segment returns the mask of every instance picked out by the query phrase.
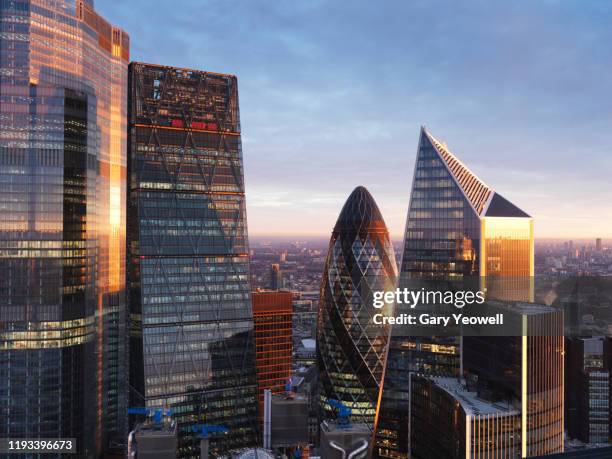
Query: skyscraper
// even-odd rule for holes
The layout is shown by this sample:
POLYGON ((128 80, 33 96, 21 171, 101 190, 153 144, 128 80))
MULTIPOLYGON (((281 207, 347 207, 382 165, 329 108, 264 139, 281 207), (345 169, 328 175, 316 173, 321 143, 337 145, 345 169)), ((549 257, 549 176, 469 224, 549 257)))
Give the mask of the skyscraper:
POLYGON ((612 383, 612 337, 596 337, 586 338, 570 337, 566 339, 565 365, 566 395, 565 402, 566 414, 565 418, 569 439, 577 439, 585 443, 597 444, 608 443, 612 437, 612 399, 611 395, 612 383))
POLYGON ((502 406, 511 406, 520 412, 520 458, 563 452, 564 422, 564 320, 563 311, 549 306, 530 303, 519 303, 499 302, 499 308, 505 310, 505 316, 515 315, 523 326, 521 336, 465 336, 463 344, 463 367, 466 378, 472 381, 480 399, 502 406))
POLYGON ((132 62, 129 69, 128 259, 130 284, 132 404, 152 407, 165 406, 173 408, 182 433, 179 443, 179 456, 185 457, 199 456, 199 440, 186 437, 186 428, 195 423, 223 425, 229 429, 229 435, 211 439, 211 451, 216 452, 254 444, 256 440, 257 392, 246 217, 237 82, 235 76, 132 62))
POLYGON ((414 376, 411 382, 411 448, 410 455, 411 459, 486 459, 490 458, 513 459, 520 457, 520 411, 509 405, 497 404, 483 400, 475 390, 467 385, 466 381, 455 378, 414 376))
POLYGON ((385 362, 388 339, 388 327, 374 324, 373 315, 381 311, 373 308, 373 292, 393 290, 396 282, 397 270, 394 254, 387 229, 381 214, 370 193, 363 187, 357 187, 351 194, 344 205, 332 233, 321 285, 317 340, 317 354, 320 390, 319 395, 320 410, 323 417, 330 417, 330 407, 325 403, 327 399, 339 400, 352 410, 353 422, 366 423, 371 429, 375 419, 385 362))
POLYGON ((258 387, 259 419, 263 419, 263 411, 264 391, 269 388, 273 394, 283 393, 291 376, 292 364, 292 322, 293 314, 292 293, 287 291, 253 291, 252 296, 255 331, 256 359, 258 387))
POLYGON ((270 265, 270 290, 278 290, 283 288, 283 274, 279 264, 275 263, 270 265))
POLYGON ((0 123, 0 306, 0 438, 36 437, 57 438, 76 437, 79 457, 94 457, 114 444, 120 450, 126 427, 126 394, 125 237, 126 96, 129 36, 97 14, 91 3, 78 0, 0 2, 0 94, 0 123))
MULTIPOLYGON (((443 289, 453 286, 463 289, 485 289, 489 298, 528 301, 533 297, 532 277, 534 269, 533 252, 533 221, 531 217, 497 193, 474 174, 443 144, 422 127, 420 135, 405 233, 399 283, 399 288, 427 287, 431 289, 443 289)), ((375 455, 382 457, 407 458, 408 440, 402 433, 408 430, 409 373, 439 376, 460 376, 460 339, 455 337, 417 337, 393 336, 391 339, 377 429, 375 455)), ((399 307, 395 314, 408 312, 399 307)))

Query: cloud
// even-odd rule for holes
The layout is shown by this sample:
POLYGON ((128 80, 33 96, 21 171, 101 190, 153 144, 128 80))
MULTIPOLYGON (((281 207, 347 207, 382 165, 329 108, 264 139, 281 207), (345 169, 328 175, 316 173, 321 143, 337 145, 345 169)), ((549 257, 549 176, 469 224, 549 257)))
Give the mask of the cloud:
POLYGON ((504 195, 516 199, 537 218, 542 215, 541 236, 560 236, 584 230, 569 224, 564 214, 592 216, 584 225, 611 236, 612 217, 593 195, 612 196, 612 141, 611 80, 612 60, 612 3, 601 1, 582 2, 390 1, 382 4, 369 1, 342 2, 204 1, 160 2, 96 0, 97 10, 130 33, 133 59, 237 74, 239 81, 250 226, 253 232, 265 231, 267 224, 279 229, 308 228, 312 233, 328 234, 346 197, 355 185, 364 184, 372 190, 394 234, 402 233, 420 124, 425 124, 480 176, 504 195))

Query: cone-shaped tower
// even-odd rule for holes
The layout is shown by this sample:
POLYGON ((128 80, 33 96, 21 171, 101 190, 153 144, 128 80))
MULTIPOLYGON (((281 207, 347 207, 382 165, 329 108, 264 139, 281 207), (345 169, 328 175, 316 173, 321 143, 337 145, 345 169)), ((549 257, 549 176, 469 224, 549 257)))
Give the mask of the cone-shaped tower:
POLYGON ((373 292, 392 290, 396 287, 397 267, 388 231, 381 214, 373 198, 365 188, 360 186, 351 193, 342 210, 332 233, 321 285, 317 342, 317 354, 320 378, 319 393, 322 419, 333 418, 329 406, 324 402, 328 399, 337 399, 352 410, 352 421, 365 423, 372 428, 376 414, 380 384, 383 378, 389 333, 388 327, 374 324, 373 315, 390 312, 373 308, 373 292))

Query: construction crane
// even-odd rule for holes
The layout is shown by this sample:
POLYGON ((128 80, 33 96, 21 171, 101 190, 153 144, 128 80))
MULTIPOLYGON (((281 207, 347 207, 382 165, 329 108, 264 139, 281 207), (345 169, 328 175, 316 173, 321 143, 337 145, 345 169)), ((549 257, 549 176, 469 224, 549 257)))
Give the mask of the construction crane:
POLYGON ((339 428, 347 428, 351 426, 350 421, 350 417, 352 413, 351 409, 338 400, 334 399, 327 399, 326 402, 329 406, 330 405, 336 412, 337 419, 339 428))
MULTIPOLYGON (((347 436, 343 438, 342 442, 329 439, 329 446, 333 449, 338 451, 341 455, 342 459, 359 459, 366 457, 369 443, 365 438, 360 439, 356 448, 352 450, 347 450, 346 445, 346 439, 352 437, 352 432, 346 432, 347 436)), ((334 399, 327 399, 326 403, 332 407, 336 411, 337 421, 337 428, 342 429, 350 429, 352 426, 350 422, 350 417, 352 413, 352 410, 341 402, 334 399)), ((355 448, 354 443, 349 448, 355 448)))
POLYGON ((153 423, 157 424, 161 424, 164 417, 171 417, 173 413, 170 409, 157 408, 137 407, 133 407, 128 409, 128 414, 141 415, 152 418, 153 423))
MULTIPOLYGON (((160 408, 136 407, 128 408, 128 414, 133 415, 139 415, 147 417, 143 424, 151 426, 155 429, 163 429, 167 422, 172 426, 174 423, 171 418, 173 414, 172 410, 168 409, 160 408)), ((138 448, 135 440, 136 430, 131 430, 128 436, 128 458, 136 458, 138 448)))

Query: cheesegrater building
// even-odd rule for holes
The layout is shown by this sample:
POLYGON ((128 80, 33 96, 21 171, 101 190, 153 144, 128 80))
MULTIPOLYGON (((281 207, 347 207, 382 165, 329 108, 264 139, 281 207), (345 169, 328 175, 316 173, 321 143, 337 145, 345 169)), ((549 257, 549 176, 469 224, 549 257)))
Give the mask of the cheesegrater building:
MULTIPOLYGON (((486 291, 486 298, 520 303, 533 301, 533 218, 501 196, 477 177, 443 144, 422 127, 419 142, 404 241, 399 283, 400 288, 428 287, 436 291, 457 287, 461 289, 486 291)), ((408 454, 410 393, 410 375, 430 377, 462 377, 462 339, 456 337, 404 336, 392 331, 376 432, 374 457, 407 458, 408 454)), ((561 360, 563 344, 557 337, 547 336, 540 340, 530 337, 526 346, 519 336, 516 353, 508 357, 513 363, 518 359, 519 375, 529 367, 529 375, 518 382, 513 391, 519 394, 518 409, 527 407, 545 392, 559 398, 548 407, 552 427, 535 435, 546 436, 544 448, 530 447, 525 430, 535 414, 523 409, 521 430, 524 442, 519 446, 522 454, 544 451, 553 452, 562 449, 562 395, 563 380, 561 360), (539 394, 520 397, 522 381, 526 392, 536 387, 531 380, 542 377, 546 371, 551 385, 539 394), (538 357, 545 351, 551 352, 553 365, 539 368, 543 361, 538 357)), ((543 310, 531 311, 529 316, 537 316, 548 332, 558 329, 558 315, 543 310)), ((474 365, 482 376, 481 385, 489 372, 474 365)), ((477 348, 478 340, 471 340, 471 349, 477 348)), ((405 312, 399 306, 396 315, 405 312)))
POLYGON ((373 292, 393 290, 396 281, 397 269, 393 250, 388 231, 378 207, 369 192, 363 187, 357 187, 348 198, 338 218, 331 237, 321 285, 317 339, 317 356, 319 372, 319 399, 321 418, 326 419, 333 418, 330 407, 325 402, 329 399, 338 400, 351 409, 353 422, 366 424, 372 430, 375 419, 386 356, 389 330, 387 326, 377 325, 372 321, 375 313, 391 314, 389 308, 378 310, 373 307, 373 292))
POLYGON ((193 424, 223 425, 229 429, 228 435, 211 436, 210 452, 218 453, 256 444, 257 390, 242 157, 237 82, 235 76, 133 62, 129 69, 128 261, 130 288, 132 405, 171 408, 179 425, 179 457, 199 457, 199 439, 187 432, 193 424))
POLYGON ((105 451, 122 452, 127 427, 126 346, 125 257, 125 204, 128 35, 96 13, 90 0, 17 0, 0 2, 0 203, 0 438, 75 438, 78 457, 98 457, 105 451))

